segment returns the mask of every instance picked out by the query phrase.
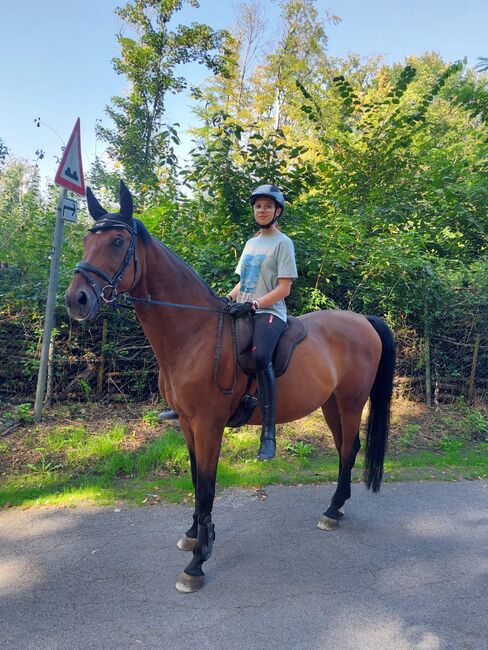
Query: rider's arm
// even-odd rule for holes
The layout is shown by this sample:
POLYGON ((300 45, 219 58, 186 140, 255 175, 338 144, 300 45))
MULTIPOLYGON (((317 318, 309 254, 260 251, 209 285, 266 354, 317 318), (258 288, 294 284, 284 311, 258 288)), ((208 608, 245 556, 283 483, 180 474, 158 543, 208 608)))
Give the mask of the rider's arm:
POLYGON ((226 295, 231 298, 232 301, 236 301, 240 288, 241 283, 239 281, 230 292, 226 295))
POLYGON ((269 307, 277 302, 282 299, 286 298, 290 294, 292 283, 292 278, 279 278, 277 287, 257 300, 258 308, 264 308, 269 307))

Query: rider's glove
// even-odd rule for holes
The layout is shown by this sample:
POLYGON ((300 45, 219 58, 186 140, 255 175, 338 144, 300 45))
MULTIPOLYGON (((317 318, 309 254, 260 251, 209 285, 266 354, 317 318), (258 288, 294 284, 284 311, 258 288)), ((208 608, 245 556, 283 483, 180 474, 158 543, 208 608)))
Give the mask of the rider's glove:
POLYGON ((254 302, 237 302, 231 304, 228 308, 228 312, 235 318, 242 317, 248 315, 254 315, 256 308, 254 302))

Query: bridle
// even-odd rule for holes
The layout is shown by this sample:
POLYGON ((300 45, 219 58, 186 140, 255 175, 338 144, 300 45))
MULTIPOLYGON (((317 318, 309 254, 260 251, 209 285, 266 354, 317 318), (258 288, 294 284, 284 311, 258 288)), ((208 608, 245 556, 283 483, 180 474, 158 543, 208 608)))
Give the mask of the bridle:
POLYGON ((135 220, 132 227, 121 221, 105 219, 96 223, 88 232, 94 233, 119 228, 125 229, 131 234, 131 239, 123 261, 118 270, 111 276, 101 269, 87 262, 83 261, 79 262, 74 269, 74 273, 81 273, 84 277, 95 294, 98 304, 102 301, 109 304, 114 302, 119 294, 117 288, 123 277, 133 257, 134 260, 134 275, 132 284, 124 293, 128 293, 133 288, 136 281, 138 262, 136 252, 137 226, 135 220), (92 273, 100 277, 107 283, 101 289, 93 280, 88 273, 92 273), (110 298, 104 294, 110 289, 110 298))

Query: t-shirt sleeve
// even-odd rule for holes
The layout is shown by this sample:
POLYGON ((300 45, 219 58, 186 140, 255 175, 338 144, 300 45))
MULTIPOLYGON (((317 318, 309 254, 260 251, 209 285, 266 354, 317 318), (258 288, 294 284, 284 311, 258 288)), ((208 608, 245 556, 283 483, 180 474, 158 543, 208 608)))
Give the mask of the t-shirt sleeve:
POLYGON ((278 258, 278 267, 277 278, 287 278, 296 279, 298 276, 295 258, 295 254, 293 242, 288 238, 280 242, 280 248, 278 258))

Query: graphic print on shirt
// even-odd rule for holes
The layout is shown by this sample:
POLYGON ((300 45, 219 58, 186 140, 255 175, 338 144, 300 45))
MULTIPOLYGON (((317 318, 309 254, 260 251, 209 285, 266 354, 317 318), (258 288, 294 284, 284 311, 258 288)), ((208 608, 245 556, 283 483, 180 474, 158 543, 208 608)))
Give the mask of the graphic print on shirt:
POLYGON ((267 256, 266 254, 260 254, 252 255, 248 254, 243 257, 241 275, 241 286, 240 291, 244 294, 243 299, 245 301, 251 299, 256 290, 260 275, 262 265, 267 256))

